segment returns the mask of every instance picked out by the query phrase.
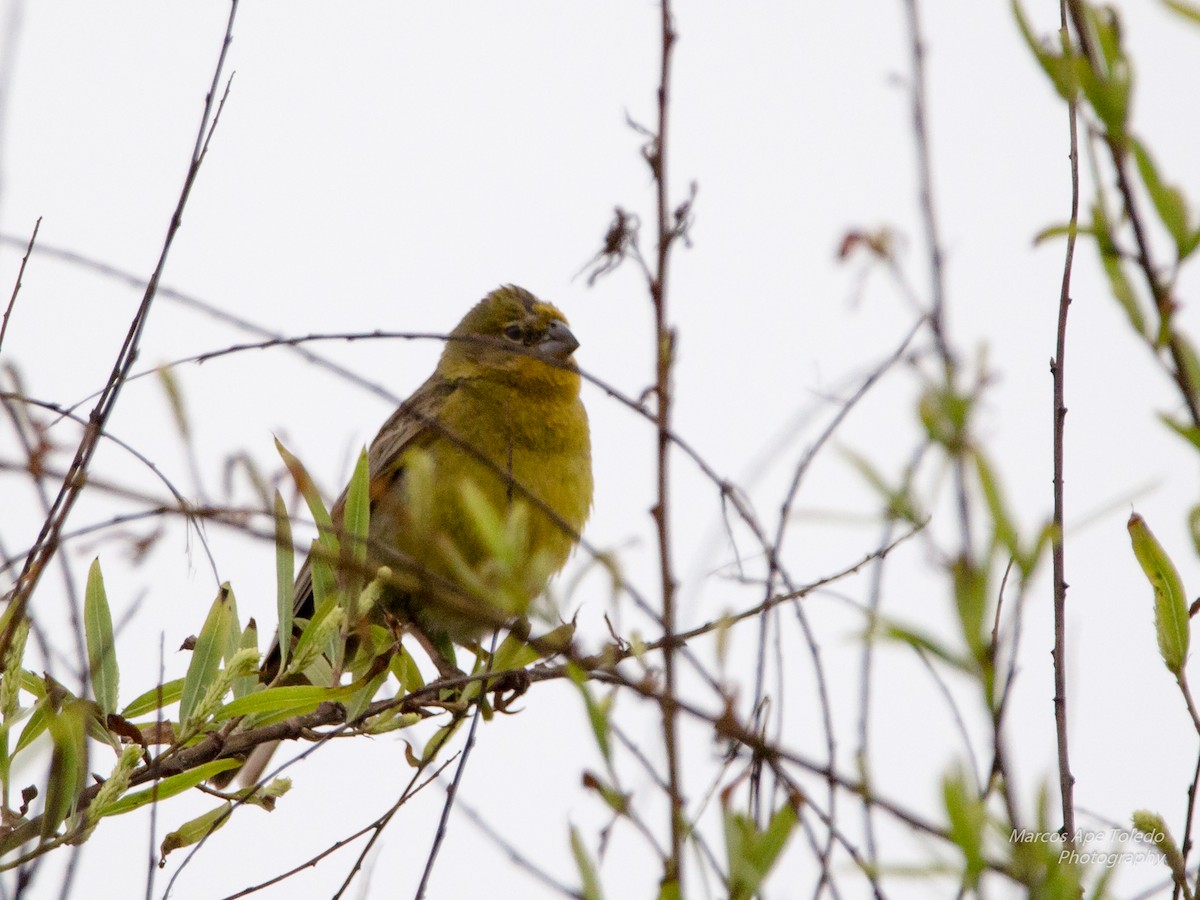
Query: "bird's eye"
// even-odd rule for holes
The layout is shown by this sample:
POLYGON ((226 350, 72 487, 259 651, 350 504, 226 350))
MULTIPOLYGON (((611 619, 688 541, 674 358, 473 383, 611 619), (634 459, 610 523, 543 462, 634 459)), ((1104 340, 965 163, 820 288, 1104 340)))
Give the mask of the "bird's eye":
POLYGON ((509 339, 516 342, 522 342, 524 335, 523 329, 517 324, 508 325, 504 330, 504 335, 509 339))

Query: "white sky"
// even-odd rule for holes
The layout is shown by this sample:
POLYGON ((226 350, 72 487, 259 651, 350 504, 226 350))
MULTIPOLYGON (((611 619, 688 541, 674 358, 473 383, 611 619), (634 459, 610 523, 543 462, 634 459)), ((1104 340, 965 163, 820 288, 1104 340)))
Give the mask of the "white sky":
MULTIPOLYGON (((445 331, 491 287, 513 281, 562 306, 583 344, 577 356, 585 370, 637 397, 653 377, 650 301, 631 264, 590 289, 575 275, 598 248, 615 204, 638 212, 649 233, 653 210, 648 174, 625 116, 651 123, 658 64, 657 10, 653 3, 332 4, 262 2, 241 6, 227 63, 234 85, 166 270, 165 284, 286 334, 380 330, 445 331)), ((670 174, 677 201, 698 181, 693 247, 674 257, 670 312, 679 332, 676 427, 719 472, 743 483, 769 523, 793 465, 850 387, 901 340, 914 315, 881 276, 833 258, 846 230, 888 225, 902 236, 903 265, 924 298, 927 274, 917 213, 902 4, 894 2, 720 4, 679 2, 670 174), (783 435, 783 454, 755 468, 783 435)), ((1199 584, 1183 521, 1195 492, 1194 457, 1153 418, 1177 401, 1097 278, 1092 246, 1080 242, 1068 361, 1072 753, 1079 808, 1126 825, 1134 808, 1157 809, 1179 828, 1197 740, 1154 646, 1149 592, 1131 557, 1124 526, 1133 501, 1174 554, 1188 584, 1199 584)), ((1050 512, 1050 374, 1062 244, 1031 245, 1037 231, 1068 216, 1066 115, 1022 45, 1007 4, 925 3, 936 192, 947 255, 949 323, 968 371, 984 352, 993 378, 978 424, 1021 522, 1031 534, 1050 512)), ((69 249, 145 277, 152 271, 182 179, 227 16, 226 4, 26 4, 4 2, 0 54, 12 76, 0 115, 0 231, 26 237, 41 216, 40 244, 69 249)), ((272 432, 282 436, 332 494, 391 408, 382 400, 272 349, 180 369, 207 494, 222 499, 222 460, 240 451, 273 472, 272 432)), ((557 878, 575 884, 566 827, 576 822, 594 852, 605 811, 578 786, 580 771, 601 766, 579 703, 569 686, 544 684, 524 698, 520 715, 483 726, 461 796, 557 878)), ((215 837, 174 886, 173 898, 220 897, 301 862, 382 812, 410 775, 397 735, 341 744, 290 770, 297 786, 272 816, 247 809, 215 837)), ((2 351, 32 397, 72 403, 102 386, 141 293, 90 272, 38 255, 31 260, 2 351)), ((216 587, 205 560, 176 530, 143 568, 128 567, 120 544, 79 542, 68 556, 79 579, 99 552, 114 605, 140 604, 121 638, 123 702, 157 678, 160 634, 169 678, 187 667, 178 643, 198 628, 216 587)), ((935 686, 909 653, 887 649, 876 663, 875 778, 881 793, 937 819, 940 773, 965 753, 935 686)), ((1170 179, 1200 197, 1194 164, 1200 129, 1187 101, 1200 34, 1155 4, 1120 4, 1137 76, 1134 122, 1170 179)), ((594 388, 587 388, 598 490, 588 540, 621 553, 629 578, 654 597, 652 428, 594 388)), ((833 446, 805 481, 787 561, 799 578, 812 580, 856 560, 877 541, 876 500, 833 446)), ((718 527, 716 492, 681 456, 676 461, 675 536, 687 626, 756 602, 758 592, 721 577, 733 556, 718 527)), ((1027 608, 1010 742, 1027 818, 1038 784, 1055 782, 1047 566, 1027 608)), ((549 897, 460 815, 454 818, 430 896, 549 897)), ((848 421, 838 440, 895 477, 917 441, 915 374, 897 371, 848 421)), ((860 618, 834 596, 807 600, 833 682, 843 765, 854 748, 860 618)), ((929 542, 911 542, 888 571, 884 612, 950 636, 953 612, 929 542)), ((156 380, 130 383, 110 427, 193 494, 188 467, 156 380)), ((430 790, 387 830, 369 873, 371 896, 412 895, 442 796, 430 790)), ((148 822, 109 821, 82 851, 77 891, 143 892, 148 822)), ((248 336, 160 297, 142 344, 143 367, 243 342, 248 336)), ((405 396, 427 375, 440 348, 435 342, 364 342, 315 348, 405 396)), ((243 614, 273 620, 272 550, 211 528, 221 579, 233 582, 243 614)), ((648 896, 658 875, 635 835, 618 827, 600 871, 610 896, 648 896)), ((788 670, 786 744, 820 757, 824 751, 806 660, 788 670)), ((37 517, 28 491, 3 475, 3 539, 10 553, 33 539, 37 517)), ((258 896, 328 896, 345 875, 355 849, 258 896)), ((573 598, 585 644, 603 641, 608 588, 593 575, 573 598)), ((686 758, 693 801, 707 788, 722 749, 689 728, 686 758)), ((812 874, 812 859, 799 837, 767 895, 785 898, 812 874)), ((147 471, 106 446, 93 470, 150 490, 147 471)), ((645 748, 658 746, 654 717, 623 697, 623 722, 645 748)), ((751 629, 744 630, 725 675, 751 694, 751 629)), ((101 494, 81 502, 69 525, 99 523, 123 508, 101 494)), ((211 804, 184 798, 159 809, 158 836, 211 804)), ((1122 891, 1158 882, 1166 872, 1141 864, 1119 874, 1122 891)), ((0 246, 0 296, 7 298, 21 253, 0 246)), ((62 578, 52 572, 34 603, 51 622, 62 578)), ((1181 320, 1196 334, 1195 277, 1184 275, 1181 320)), ((1043 32, 1057 25, 1057 3, 1028 8, 1043 32)), ((58 896, 57 864, 50 864, 32 894, 58 896)), ((885 862, 929 860, 898 839, 885 862)), ((654 796, 644 772, 624 767, 637 798, 654 796)), ((861 602, 869 581, 860 577, 838 589, 861 602)), ((155 885, 159 897, 184 854, 175 855, 155 885)), ((858 810, 842 797, 846 828, 858 828, 858 810)), ((645 620, 624 609, 625 628, 646 632, 645 620)), ((900 881, 891 896, 930 896, 900 881)), ((934 523, 943 547, 953 527, 934 523)))

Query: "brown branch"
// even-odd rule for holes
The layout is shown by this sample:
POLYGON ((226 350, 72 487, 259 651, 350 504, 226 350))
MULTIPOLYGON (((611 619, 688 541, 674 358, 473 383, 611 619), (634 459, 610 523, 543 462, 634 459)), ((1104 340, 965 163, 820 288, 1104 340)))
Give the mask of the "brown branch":
POLYGON ((23 282, 23 278, 28 260, 32 252, 40 227, 43 218, 39 216, 30 237, 18 271, 11 296, 0 321, 0 350, 2 350, 4 339, 9 323, 10 317, 23 282))
MULTIPOLYGON (((1054 707, 1060 794, 1062 814, 1062 833, 1071 842, 1076 831, 1073 788, 1075 780, 1070 768, 1068 743, 1067 671, 1066 648, 1066 593, 1064 526, 1065 516, 1064 472, 1065 466, 1064 444, 1066 408, 1065 401, 1065 363, 1067 323, 1080 194, 1077 115, 1077 103, 1073 98, 1068 104, 1070 146, 1071 202, 1068 235, 1059 297, 1055 355, 1051 363, 1053 386, 1053 531, 1051 548, 1053 576, 1054 634, 1053 660, 1054 676, 1054 707)), ((1067 0, 1060 0, 1060 22, 1063 29, 1068 27, 1067 0)))
MULTIPOLYGON (((238 0, 231 0, 230 13, 210 89, 206 97, 196 143, 157 263, 104 389, 89 417, 88 424, 63 483, 13 590, 4 628, 0 635, 0 658, 7 649, 19 624, 26 614, 26 607, 48 563, 57 552, 62 529, 86 482, 86 472, 98 445, 100 436, 115 407, 119 395, 137 357, 140 342, 171 247, 182 223, 182 215, 212 135, 209 122, 228 47, 231 41, 238 0)), ((221 111, 219 105, 212 121, 214 127, 221 111)))
POLYGON ((662 883, 682 895, 682 866, 684 837, 689 829, 684 820, 684 802, 678 738, 677 689, 674 640, 676 583, 672 564, 669 507, 669 459, 672 398, 670 381, 673 366, 674 338, 668 315, 668 277, 671 246, 681 231, 670 210, 667 159, 671 66, 672 52, 676 38, 669 0, 660 0, 661 57, 657 101, 657 128, 645 153, 655 184, 657 219, 657 257, 649 286, 655 314, 655 383, 657 442, 657 498, 652 513, 657 529, 662 598, 661 621, 667 641, 663 654, 664 690, 660 698, 669 787, 671 852, 666 862, 662 883))

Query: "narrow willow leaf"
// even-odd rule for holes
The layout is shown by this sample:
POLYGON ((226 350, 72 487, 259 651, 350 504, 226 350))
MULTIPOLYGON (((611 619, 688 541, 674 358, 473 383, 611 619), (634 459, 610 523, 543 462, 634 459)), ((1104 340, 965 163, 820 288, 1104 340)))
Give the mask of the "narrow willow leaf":
POLYGON ((35 706, 25 726, 22 730, 12 754, 14 757, 18 754, 46 731, 50 714, 48 711, 51 707, 50 701, 44 696, 35 706))
POLYGON ((215 720, 220 721, 241 716, 283 713, 283 718, 310 713, 324 702, 340 702, 353 696, 355 689, 354 685, 332 688, 310 685, 288 685, 264 689, 234 700, 220 708, 214 716, 215 720))
POLYGON ((629 815, 631 795, 622 793, 595 773, 585 770, 582 781, 584 788, 593 790, 598 794, 614 813, 622 816, 629 815))
POLYGON ((1122 146, 1126 143, 1130 96, 1132 92, 1132 72, 1120 44, 1121 32, 1115 9, 1084 5, 1084 11, 1103 56, 1103 66, 1089 66, 1080 69, 1080 85, 1087 100, 1106 127, 1108 138, 1122 146))
POLYGON ((345 702, 346 722, 352 722, 358 719, 366 710, 381 686, 388 676, 388 672, 385 668, 365 684, 357 686, 357 690, 349 696, 345 702))
POLYGON ((425 686, 425 681, 415 661, 406 648, 401 647, 398 653, 393 654, 389 662, 389 669, 396 678, 405 694, 411 693, 425 686))
POLYGON ((757 894, 763 882, 777 861, 791 834, 798 819, 799 799, 789 798, 773 815, 766 828, 760 832, 752 818, 727 808, 724 814, 726 849, 728 856, 730 899, 749 900, 757 894))
POLYGON ((943 798, 950 826, 949 831, 950 837, 964 855, 965 867, 962 884, 969 890, 975 890, 986 864, 983 849, 984 833, 986 825, 986 814, 982 803, 961 774, 954 774, 943 779, 943 798))
POLYGON ((190 440, 191 434, 190 425, 186 410, 186 406, 178 380, 173 369, 167 366, 161 366, 156 369, 156 372, 167 398, 169 407, 177 429, 185 441, 190 440))
POLYGON ((54 835, 60 826, 74 811, 78 794, 85 784, 88 768, 86 728, 89 711, 87 702, 77 699, 71 699, 63 704, 61 708, 49 716, 47 725, 54 745, 45 793, 45 803, 40 835, 45 839, 54 835))
POLYGON ((1195 449, 1200 449, 1200 427, 1185 422, 1181 422, 1164 413, 1159 413, 1158 417, 1166 426, 1189 442, 1195 449))
MULTIPOLYGON (((252 672, 251 674, 239 677, 233 681, 233 694, 236 699, 254 692, 261 683, 256 672, 252 672)), ((242 632, 239 649, 251 649, 255 651, 255 655, 258 656, 257 626, 252 619, 247 628, 242 632)))
POLYGON ((442 747, 459 728, 463 719, 458 717, 448 724, 438 729, 431 737, 427 743, 421 755, 421 763, 425 764, 433 760, 442 747))
POLYGON ((1079 80, 1078 69, 1068 47, 1062 57, 1045 49, 1036 37, 1017 0, 1013 0, 1011 6, 1013 13, 1026 44, 1062 99, 1069 102, 1075 99, 1079 89, 1079 80))
POLYGON ((1163 0, 1164 4, 1170 9, 1196 24, 1200 24, 1200 7, 1180 0, 1163 0))
POLYGON ((1175 242, 1179 260, 1184 259, 1188 253, 1187 249, 1193 233, 1189 223, 1189 213, 1184 195, 1178 188, 1165 182, 1161 177, 1153 160, 1145 146, 1139 140, 1133 139, 1131 144, 1138 170, 1157 213, 1165 228, 1175 242))
POLYGON ((463 480, 460 484, 460 502, 475 533, 486 546, 489 556, 503 560, 508 554, 508 543, 505 539, 505 524, 499 512, 487 497, 472 480, 463 480))
POLYGON ((749 861, 748 846, 753 838, 755 828, 753 821, 743 814, 727 809, 724 814, 724 831, 728 869, 729 893, 730 900, 750 900, 758 886, 757 874, 749 861))
POLYGON ((345 533, 345 539, 350 542, 350 557, 361 566, 365 563, 369 533, 370 491, 369 464, 367 452, 365 448, 360 454, 348 487, 343 521, 342 525, 345 533))
POLYGON ((98 558, 90 566, 85 590, 84 621, 90 675, 94 697, 104 714, 110 714, 116 711, 118 695, 119 676, 111 617, 98 558))
POLYGON ((182 695, 184 679, 180 678, 167 682, 162 685, 152 688, 130 702, 120 714, 125 718, 133 718, 166 706, 179 700, 182 695))
POLYGON ((974 455, 978 476, 992 523, 995 539, 1011 557, 1023 562, 1018 542, 1017 532, 1005 504, 998 481, 991 467, 981 451, 976 451, 974 455))
POLYGON ((230 602, 232 596, 229 584, 224 582, 220 588, 197 638, 189 665, 180 699, 179 715, 181 723, 186 723, 218 672, 230 630, 229 626, 232 613, 230 602))
POLYGON ((1133 329, 1141 336, 1148 337, 1149 332, 1146 320, 1137 298, 1124 270, 1122 258, 1115 244, 1111 227, 1103 199, 1092 205, 1093 228, 1102 266, 1108 279, 1110 291, 1124 311, 1133 329))
POLYGON ((294 594, 294 549, 291 526, 286 507, 281 494, 276 489, 274 501, 276 554, 278 632, 279 636, 280 669, 286 668, 291 642, 294 594))
POLYGON ((568 676, 578 689, 584 701, 587 715, 600 751, 606 761, 611 761, 611 746, 610 737, 611 727, 609 719, 614 695, 610 695, 604 699, 598 701, 593 697, 586 684, 588 677, 585 671, 572 661, 567 667, 568 676))
POLYGON ((150 803, 168 799, 202 783, 220 773, 241 767, 241 762, 234 759, 220 759, 205 763, 187 771, 160 780, 153 786, 137 792, 125 795, 107 807, 102 814, 107 817, 126 813, 150 803))
POLYGON ((928 653, 960 671, 971 674, 977 674, 977 669, 968 661, 931 636, 915 631, 898 623, 881 620, 878 632, 878 638, 904 643, 923 653, 928 653))
POLYGON ((596 868, 576 827, 572 825, 569 832, 571 851, 579 871, 581 882, 581 894, 584 900, 602 900, 603 896, 596 868))
POLYGON ((772 869, 798 822, 798 801, 790 800, 782 805, 773 815, 756 846, 756 862, 765 875, 772 869))
POLYGON ((1181 578, 1172 561, 1140 515, 1133 513, 1127 524, 1135 556, 1153 588, 1155 600, 1155 627, 1161 656, 1168 669, 1176 676, 1180 674, 1187 657, 1189 638, 1188 603, 1181 578))
POLYGON ((988 598, 987 585, 987 573, 968 560, 960 559, 953 562, 952 571, 955 590, 956 606, 959 616, 964 640, 976 661, 981 664, 986 660, 988 640, 986 635, 988 598))
POLYGON ((160 867, 164 865, 167 855, 175 850, 194 845, 223 826, 230 818, 233 806, 228 800, 206 813, 187 822, 177 830, 166 835, 160 847, 160 867))
POLYGON ((222 651, 222 658, 227 666, 241 647, 241 630, 237 608, 236 597, 230 586, 228 593, 227 602, 228 610, 226 616, 226 626, 222 651))
POLYGON ((289 452, 276 437, 276 447, 306 503, 318 528, 318 540, 328 553, 326 558, 331 560, 338 559, 339 542, 330 516, 313 481, 298 458, 289 452))
POLYGON ((1073 235, 1077 235, 1096 237, 1095 227, 1081 224, 1061 224, 1048 227, 1036 233, 1032 242, 1035 247, 1052 238, 1061 237, 1069 237, 1073 235))

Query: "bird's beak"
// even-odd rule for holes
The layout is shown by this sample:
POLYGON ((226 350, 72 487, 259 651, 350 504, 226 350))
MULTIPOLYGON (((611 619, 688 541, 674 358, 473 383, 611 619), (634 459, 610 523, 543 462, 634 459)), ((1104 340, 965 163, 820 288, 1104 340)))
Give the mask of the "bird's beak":
POLYGON ((545 335, 539 345, 539 350, 542 354, 564 362, 579 346, 579 342, 564 322, 557 320, 552 320, 549 325, 545 335))

